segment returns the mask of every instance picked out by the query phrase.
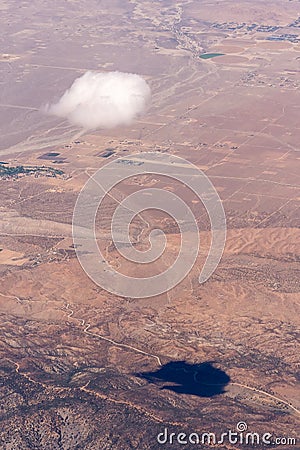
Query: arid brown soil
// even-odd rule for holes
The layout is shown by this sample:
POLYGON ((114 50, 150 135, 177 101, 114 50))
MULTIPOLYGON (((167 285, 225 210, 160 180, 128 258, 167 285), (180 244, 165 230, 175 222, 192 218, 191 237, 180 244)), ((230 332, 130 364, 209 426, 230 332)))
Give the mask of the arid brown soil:
MULTIPOLYGON (((116 0, 72 2, 17 2, 13 0, 0 6, 6 48, 0 59, 4 89, 0 96, 1 141, 0 160, 13 165, 46 165, 64 171, 61 177, 23 175, 0 180, 0 218, 1 418, 0 449, 9 450, 181 449, 178 443, 160 445, 155 437, 167 427, 170 433, 221 433, 235 429, 239 421, 247 422, 249 432, 297 439, 300 415, 299 385, 300 215, 299 205, 300 73, 299 1, 178 1, 116 0), (184 157, 206 173, 218 191, 226 213, 228 233, 224 256, 212 277, 200 286, 198 277, 210 244, 209 220, 201 204, 183 186, 152 175, 122 182, 112 193, 118 201, 143 186, 169 189, 185 199, 195 214, 200 230, 201 249, 195 266, 183 282, 169 292, 150 299, 121 298, 108 293, 90 281, 77 260, 72 240, 72 215, 77 196, 85 182, 99 168, 118 157, 146 151, 157 151, 184 157), (150 109, 131 126, 86 133, 38 111, 41 105, 61 95, 71 82, 88 69, 104 71, 116 70, 140 73, 150 85, 153 95, 150 109), (206 60, 200 59, 200 54, 221 52, 226 55, 206 60), (116 152, 106 159, 100 155, 108 149, 116 152)), ((144 249, 149 231, 160 224, 167 235, 166 253, 159 262, 165 267, 176 258, 179 244, 178 228, 171 219, 150 211, 141 214, 132 225, 133 240, 144 249)), ((134 268, 119 258, 109 236, 111 217, 117 202, 111 197, 104 202, 96 222, 106 230, 100 244, 114 267, 144 276, 152 269, 142 266, 134 268)), ((250 448, 244 443, 234 444, 227 442, 214 444, 214 448, 226 450, 250 448)), ((278 443, 273 448, 297 449, 300 444, 296 442, 278 443)), ((212 449, 206 442, 197 448, 212 449)), ((185 448, 198 447, 189 443, 185 448)))

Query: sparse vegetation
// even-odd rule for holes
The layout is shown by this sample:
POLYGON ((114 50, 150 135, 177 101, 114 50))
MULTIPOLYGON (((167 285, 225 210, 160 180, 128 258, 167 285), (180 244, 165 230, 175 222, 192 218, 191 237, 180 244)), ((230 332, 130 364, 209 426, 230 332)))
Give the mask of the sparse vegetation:
POLYGON ((17 179, 19 175, 30 175, 43 176, 54 177, 63 175, 65 173, 61 170, 50 167, 42 166, 10 166, 0 163, 0 178, 8 178, 12 177, 17 179))

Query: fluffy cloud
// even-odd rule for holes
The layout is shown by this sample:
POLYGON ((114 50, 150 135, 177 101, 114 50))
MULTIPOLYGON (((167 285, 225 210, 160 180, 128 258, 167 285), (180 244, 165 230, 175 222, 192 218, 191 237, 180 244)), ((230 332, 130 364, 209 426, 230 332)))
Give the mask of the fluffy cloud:
POLYGON ((100 73, 89 71, 82 76, 76 79, 72 85, 63 95, 57 103, 46 106, 46 110, 49 114, 68 119, 69 122, 85 129, 110 128, 120 125, 128 125, 140 114, 144 111, 150 99, 151 93, 149 86, 141 76, 134 74, 117 72, 100 73))

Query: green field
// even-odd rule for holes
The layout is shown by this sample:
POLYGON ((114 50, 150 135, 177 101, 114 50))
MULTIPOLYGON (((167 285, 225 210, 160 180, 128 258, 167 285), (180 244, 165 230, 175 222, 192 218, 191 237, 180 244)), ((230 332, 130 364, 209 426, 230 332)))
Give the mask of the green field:
POLYGON ((224 54, 220 53, 206 53, 201 55, 200 54, 200 58, 205 59, 209 59, 219 56, 224 56, 224 54))

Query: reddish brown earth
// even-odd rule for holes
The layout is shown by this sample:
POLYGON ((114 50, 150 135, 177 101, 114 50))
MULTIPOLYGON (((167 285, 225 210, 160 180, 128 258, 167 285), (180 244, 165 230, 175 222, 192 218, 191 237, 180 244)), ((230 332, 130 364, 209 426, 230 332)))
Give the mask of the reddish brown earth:
MULTIPOLYGON (((37 3, 4 2, 0 10, 6 49, 0 58, 4 87, 0 103, 2 141, 0 159, 12 165, 45 165, 64 170, 63 177, 23 176, 0 179, 1 363, 1 450, 54 449, 135 449, 182 448, 178 443, 159 445, 155 437, 167 427, 170 433, 212 432, 221 435, 241 421, 248 423, 248 431, 297 438, 300 414, 299 385, 299 254, 300 242, 299 219, 300 49, 298 41, 269 41, 267 37, 288 34, 299 35, 298 1, 229 1, 223 2, 107 0, 101 2, 37 3), (150 176, 122 183, 113 193, 119 199, 142 187, 165 187, 180 195, 197 215, 202 246, 196 265, 185 280, 174 289, 153 299, 119 298, 101 289, 89 279, 78 263, 72 243, 71 224, 76 197, 89 176, 108 161, 99 155, 109 147, 116 152, 109 160, 134 153, 156 151, 182 156, 206 172, 222 199, 227 218, 228 234, 224 256, 214 275, 201 286, 197 279, 211 240, 206 214, 191 193, 176 183, 150 176), (42 115, 37 108, 62 93, 86 69, 137 72, 151 85, 153 96, 149 111, 131 126, 82 134, 65 122, 42 115), (203 61, 199 57, 202 53, 222 52, 227 55, 203 61), (60 153, 53 159, 39 159, 48 152, 60 153), (275 31, 256 30, 263 26, 278 27, 275 31)), ((148 230, 162 223, 168 238, 166 253, 160 262, 166 266, 177 256, 179 240, 176 224, 150 211, 132 225, 133 236, 147 240, 148 230)), ((125 272, 131 270, 108 239, 102 243, 111 264, 125 272)), ((108 230, 115 203, 110 197, 100 212, 104 229, 108 230)), ((224 443, 214 445, 219 449, 249 449, 249 445, 224 443)), ((276 445, 272 448, 299 449, 299 444, 276 445)), ((134 269, 142 276, 151 270, 140 266, 134 269)), ((207 443, 197 448, 212 448, 207 443)))

